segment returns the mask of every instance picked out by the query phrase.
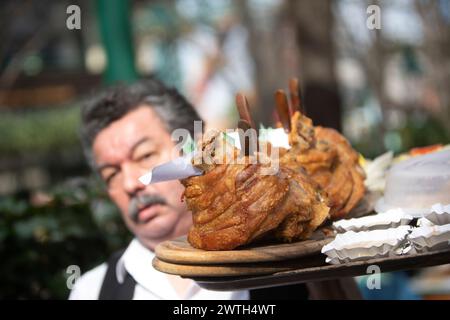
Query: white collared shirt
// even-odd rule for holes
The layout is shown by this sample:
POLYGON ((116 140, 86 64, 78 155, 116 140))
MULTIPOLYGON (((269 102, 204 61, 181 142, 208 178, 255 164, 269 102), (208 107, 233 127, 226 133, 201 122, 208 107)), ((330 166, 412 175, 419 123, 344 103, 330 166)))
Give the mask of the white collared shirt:
MULTIPOLYGON (((184 295, 180 296, 173 287, 165 273, 160 272, 153 268, 152 261, 154 257, 154 253, 142 245, 137 239, 133 239, 124 253, 116 265, 116 275, 119 283, 123 283, 127 271, 133 277, 136 283, 133 299, 136 300, 228 300, 245 300, 250 297, 248 291, 214 291, 204 289, 200 287, 193 281, 184 295)), ((99 266, 87 272, 77 280, 69 296, 70 300, 97 300, 107 269, 107 264, 104 263, 99 266)))

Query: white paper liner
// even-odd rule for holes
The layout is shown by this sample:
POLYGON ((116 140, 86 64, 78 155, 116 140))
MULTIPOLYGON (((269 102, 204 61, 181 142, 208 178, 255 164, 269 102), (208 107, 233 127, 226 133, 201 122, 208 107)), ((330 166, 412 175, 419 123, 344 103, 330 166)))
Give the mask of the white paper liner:
POLYGON ((345 262, 371 259, 397 255, 402 254, 411 249, 410 247, 403 250, 403 245, 407 243, 406 238, 413 228, 409 226, 398 226, 400 227, 383 230, 376 230, 359 232, 349 231, 343 234, 338 234, 334 240, 323 247, 321 252, 327 256, 327 262, 334 264, 345 262))
POLYGON ((433 226, 436 224, 434 224, 430 221, 425 218, 420 218, 419 220, 418 218, 417 225, 419 227, 429 226, 433 226))
POLYGON ((434 224, 439 225, 443 225, 450 224, 450 204, 444 205, 439 203, 432 206, 430 212, 425 215, 425 218, 434 224))
MULTIPOLYGON (((284 130, 283 128, 261 128, 258 133, 258 141, 268 142, 274 147, 281 148, 290 149, 288 134, 284 130)), ((241 148, 239 133, 238 131, 233 131, 231 132, 227 132, 227 135, 233 139, 235 147, 240 150, 241 148)))
MULTIPOLYGON (((290 149, 288 134, 284 130, 283 128, 263 128, 259 130, 258 137, 258 141, 268 142, 274 147, 281 148, 290 149)), ((240 150, 241 148, 239 133, 238 131, 233 131, 231 132, 227 132, 227 135, 233 139, 235 147, 240 150)))
POLYGON ((232 132, 227 132, 227 135, 233 139, 234 143, 234 147, 240 150, 241 150, 241 147, 239 133, 238 131, 234 131, 232 132))
POLYGON ((415 218, 410 215, 406 214, 401 210, 391 210, 384 213, 368 216, 346 220, 341 220, 333 223, 333 227, 337 232, 342 233, 349 231, 356 231, 354 232, 382 229, 386 229, 395 228, 402 225, 407 225, 415 218))
POLYGON ((371 161, 367 161, 367 164, 363 167, 366 174, 366 178, 364 182, 368 190, 375 191, 383 191, 385 187, 386 177, 387 170, 392 163, 393 159, 393 153, 394 152, 390 151, 385 153, 371 161))
POLYGON ((450 223, 445 225, 437 226, 426 226, 415 228, 408 237, 411 242, 414 246, 418 252, 423 252, 435 250, 445 249, 450 246, 450 223))
POLYGON ((273 147, 289 149, 291 148, 289 141, 288 135, 283 128, 277 128, 275 129, 271 128, 264 129, 266 128, 264 128, 259 130, 259 140, 264 141, 268 141, 273 147))

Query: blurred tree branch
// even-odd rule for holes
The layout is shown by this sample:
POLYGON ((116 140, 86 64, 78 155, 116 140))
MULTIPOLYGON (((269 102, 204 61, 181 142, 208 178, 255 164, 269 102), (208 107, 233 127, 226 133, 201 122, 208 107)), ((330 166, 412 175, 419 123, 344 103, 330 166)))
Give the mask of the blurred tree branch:
POLYGON ((310 1, 285 0, 279 7, 272 8, 273 12, 254 12, 255 8, 246 1, 234 0, 242 15, 242 20, 249 31, 250 37, 250 52, 255 62, 256 102, 258 109, 255 119, 259 122, 267 124, 271 123, 274 107, 274 91, 281 87, 286 87, 288 78, 293 77, 301 78, 304 89, 304 98, 308 114, 318 124, 341 129, 340 114, 341 105, 334 68, 335 53, 332 34, 334 21, 332 9, 333 1, 324 0, 310 1))
POLYGON ((431 86, 435 89, 439 98, 440 106, 440 119, 447 128, 450 121, 450 31, 450 19, 445 16, 444 9, 440 7, 442 2, 435 0, 415 0, 414 3, 416 10, 422 21, 424 37, 423 51, 427 58, 431 70, 427 74, 427 80, 431 86))
POLYGON ((258 110, 252 110, 256 123, 271 124, 274 107, 274 99, 273 95, 275 91, 281 84, 285 83, 287 79, 283 79, 282 68, 283 61, 280 55, 280 42, 286 41, 280 29, 280 11, 275 12, 271 18, 261 16, 269 14, 266 12, 254 12, 248 1, 235 0, 235 5, 241 14, 241 20, 249 32, 249 49, 255 65, 255 97, 251 97, 250 106, 257 106, 258 110))
POLYGON ((340 130, 341 128, 341 101, 335 71, 335 63, 336 59, 335 44, 333 38, 333 30, 335 26, 335 18, 333 10, 334 1, 325 0, 311 1, 303 1, 289 0, 287 9, 293 16, 296 26, 296 37, 299 50, 300 70, 297 71, 303 80, 305 106, 307 114, 312 118, 315 124, 334 128, 340 130))
MULTIPOLYGON (((338 26, 342 34, 342 42, 338 44, 348 53, 350 57, 357 60, 363 71, 368 85, 371 89, 379 104, 382 118, 378 125, 378 129, 382 138, 386 131, 385 121, 386 119, 386 111, 392 103, 384 90, 384 83, 386 70, 385 70, 387 58, 393 48, 382 35, 382 29, 371 30, 369 34, 371 40, 366 46, 358 41, 346 23, 339 23, 338 26)), ((380 6, 380 0, 367 0, 365 7, 374 4, 380 6)))

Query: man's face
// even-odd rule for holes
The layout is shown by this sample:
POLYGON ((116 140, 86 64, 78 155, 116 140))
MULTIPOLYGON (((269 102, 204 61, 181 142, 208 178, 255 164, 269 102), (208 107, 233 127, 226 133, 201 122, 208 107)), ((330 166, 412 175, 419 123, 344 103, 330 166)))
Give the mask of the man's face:
POLYGON ((107 184, 109 196, 120 209, 124 220, 128 227, 144 245, 152 249, 157 244, 162 241, 185 234, 192 223, 191 217, 181 199, 183 188, 178 181, 163 182, 146 186, 139 182, 138 178, 157 165, 171 160, 175 153, 173 152, 174 144, 162 121, 149 106, 140 106, 111 124, 100 132, 95 139, 93 145, 93 151, 96 164, 102 177, 107 184))

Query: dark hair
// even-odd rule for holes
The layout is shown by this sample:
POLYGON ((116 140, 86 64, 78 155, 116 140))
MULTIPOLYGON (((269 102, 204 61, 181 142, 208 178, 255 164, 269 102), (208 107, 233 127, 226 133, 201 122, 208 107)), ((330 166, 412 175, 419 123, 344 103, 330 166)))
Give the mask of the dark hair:
POLYGON ((90 164, 94 165, 92 154, 92 146, 95 139, 99 133, 113 122, 121 118, 140 105, 145 105, 153 109, 158 116, 162 119, 169 133, 178 128, 184 128, 194 135, 194 120, 201 120, 197 113, 193 107, 176 89, 167 87, 161 82, 153 77, 130 85, 119 85, 109 88, 90 99, 83 105, 81 115, 81 127, 80 134, 85 154, 90 164))

